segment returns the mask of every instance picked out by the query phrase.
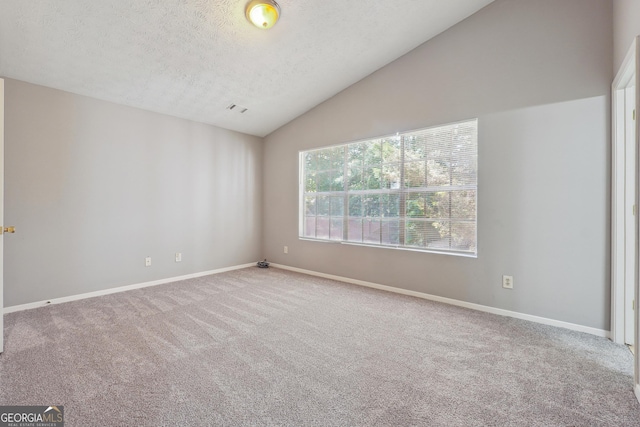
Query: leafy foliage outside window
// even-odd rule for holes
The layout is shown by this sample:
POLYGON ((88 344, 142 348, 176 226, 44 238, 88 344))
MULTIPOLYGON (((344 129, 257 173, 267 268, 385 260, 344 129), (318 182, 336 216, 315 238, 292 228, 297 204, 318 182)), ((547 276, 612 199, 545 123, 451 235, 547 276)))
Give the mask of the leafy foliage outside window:
POLYGON ((301 222, 300 237, 314 239, 451 252, 476 253, 477 155, 477 119, 387 137, 301 152, 301 222))

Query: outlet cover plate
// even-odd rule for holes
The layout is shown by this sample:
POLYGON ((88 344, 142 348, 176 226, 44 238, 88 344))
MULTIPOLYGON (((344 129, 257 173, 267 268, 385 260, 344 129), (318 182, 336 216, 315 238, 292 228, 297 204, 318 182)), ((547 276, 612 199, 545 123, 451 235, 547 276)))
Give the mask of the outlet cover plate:
POLYGON ((513 276, 502 275, 502 284, 503 288, 508 289, 513 289, 513 276))

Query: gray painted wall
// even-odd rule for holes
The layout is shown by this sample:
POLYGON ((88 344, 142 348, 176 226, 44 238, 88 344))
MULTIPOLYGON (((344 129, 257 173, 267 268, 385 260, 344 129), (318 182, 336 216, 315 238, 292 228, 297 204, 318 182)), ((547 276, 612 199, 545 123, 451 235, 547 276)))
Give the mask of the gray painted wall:
POLYGON ((610 307, 609 101, 613 56, 612 2, 608 0, 498 0, 476 14, 274 132, 265 139, 264 166, 264 253, 271 262, 348 277, 608 330, 610 307), (477 259, 417 252, 304 241, 298 240, 298 151, 459 120, 479 117, 479 254, 477 259), (501 288, 501 274, 514 275, 515 290, 501 288), (283 245, 289 246, 289 254, 283 254, 283 245))
POLYGON ((631 45, 633 38, 640 35, 640 1, 636 0, 613 0, 614 44, 614 74, 618 70, 631 45))
POLYGON ((261 211, 262 139, 202 124, 118 105, 6 78, 5 197, 5 223, 17 226, 17 234, 5 236, 4 275, 5 307, 226 267, 257 261, 261 254, 261 211), (175 263, 174 252, 183 252, 183 262, 175 263), (145 256, 152 256, 152 267, 144 267, 145 256))

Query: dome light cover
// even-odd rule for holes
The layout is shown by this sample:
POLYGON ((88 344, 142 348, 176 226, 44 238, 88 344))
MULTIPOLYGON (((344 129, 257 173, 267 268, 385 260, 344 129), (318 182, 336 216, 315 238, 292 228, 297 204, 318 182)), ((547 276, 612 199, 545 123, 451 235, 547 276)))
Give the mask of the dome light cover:
POLYGON ((252 0, 247 4, 246 11, 247 19, 257 27, 263 29, 269 29, 278 21, 280 14, 280 6, 273 0, 252 0))

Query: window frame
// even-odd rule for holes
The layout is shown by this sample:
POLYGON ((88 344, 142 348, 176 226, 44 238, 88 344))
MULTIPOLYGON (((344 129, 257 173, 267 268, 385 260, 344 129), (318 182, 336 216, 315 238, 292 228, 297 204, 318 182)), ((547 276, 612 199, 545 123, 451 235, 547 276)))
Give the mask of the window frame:
MULTIPOLYGON (((478 146, 479 120, 476 118, 449 123, 382 136, 302 150, 298 154, 299 171, 298 220, 298 239, 307 241, 403 250, 477 258, 478 254, 478 146), (465 158, 474 160, 474 183, 468 184, 430 186, 426 184, 414 188, 406 186, 406 166, 409 162, 405 157, 408 150, 405 145, 408 138, 421 136, 438 129, 470 124, 474 124, 473 145, 474 151, 471 156, 465 158), (306 191, 305 155, 309 153, 325 151, 339 148, 343 149, 343 182, 341 190, 320 191, 322 197, 343 197, 342 218, 342 238, 333 238, 331 231, 331 222, 333 218, 330 211, 327 217, 329 222, 329 237, 305 236, 306 196, 310 193, 306 191), (349 240, 349 220, 358 217, 349 215, 350 197, 377 195, 395 195, 399 197, 397 218, 398 228, 398 243, 382 244, 382 236, 379 243, 349 240), (375 163, 381 168, 394 163, 399 167, 398 187, 392 187, 376 189, 349 189, 349 158, 347 150, 357 144, 374 144, 378 142, 382 144, 393 139, 400 141, 400 156, 396 161, 375 163), (450 212, 448 217, 418 218, 407 216, 407 198, 412 194, 426 194, 448 193, 451 201, 451 195, 456 191, 470 191, 474 193, 473 200, 474 207, 473 219, 464 219, 452 217, 450 212), (407 221, 415 221, 419 223, 447 222, 451 225, 469 223, 473 224, 473 250, 466 250, 451 248, 451 227, 449 231, 449 248, 407 245, 406 228, 407 221)), ((381 236, 383 232, 384 215, 379 217, 369 217, 379 219, 381 236)), ((327 173, 331 176, 332 169, 315 169, 314 172, 327 173)), ((362 167, 363 176, 368 165, 363 160, 362 167)), ((448 174, 452 174, 452 167, 450 163, 448 174)), ((367 217, 362 213, 360 217, 364 221, 367 217)), ((426 166, 428 158, 425 154, 424 161, 426 166)), ((319 216, 316 211, 314 215, 317 221, 319 216)), ((318 228, 317 224, 313 226, 317 233, 318 228)))

